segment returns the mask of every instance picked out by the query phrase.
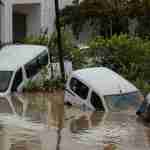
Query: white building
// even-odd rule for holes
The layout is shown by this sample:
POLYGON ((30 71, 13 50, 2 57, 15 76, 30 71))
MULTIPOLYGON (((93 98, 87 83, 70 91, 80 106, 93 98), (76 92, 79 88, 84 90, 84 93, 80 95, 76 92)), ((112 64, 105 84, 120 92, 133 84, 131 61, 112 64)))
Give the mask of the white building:
MULTIPOLYGON (((35 36, 39 35, 41 32, 47 29, 49 33, 52 33, 54 29, 55 12, 54 5, 54 0, 2 0, 3 4, 3 5, 0 6, 0 41, 3 43, 9 43, 17 41, 17 40, 25 37, 26 36, 34 35, 35 36)), ((72 0, 60 0, 60 8, 62 8, 67 4, 71 4, 72 0)))

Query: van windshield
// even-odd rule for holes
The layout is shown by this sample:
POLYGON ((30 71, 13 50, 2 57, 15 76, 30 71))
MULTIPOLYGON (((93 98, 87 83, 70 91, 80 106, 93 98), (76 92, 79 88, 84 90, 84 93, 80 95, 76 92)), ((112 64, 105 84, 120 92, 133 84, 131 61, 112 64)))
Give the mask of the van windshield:
POLYGON ((11 71, 0 71, 0 92, 5 92, 8 88, 10 82, 13 72, 11 71))
POLYGON ((110 95, 104 96, 106 103, 108 107, 108 109, 112 110, 113 111, 117 111, 126 110, 135 109, 133 110, 137 109, 141 102, 143 98, 143 97, 140 92, 136 91, 138 92, 133 92, 124 94, 116 95, 110 95))

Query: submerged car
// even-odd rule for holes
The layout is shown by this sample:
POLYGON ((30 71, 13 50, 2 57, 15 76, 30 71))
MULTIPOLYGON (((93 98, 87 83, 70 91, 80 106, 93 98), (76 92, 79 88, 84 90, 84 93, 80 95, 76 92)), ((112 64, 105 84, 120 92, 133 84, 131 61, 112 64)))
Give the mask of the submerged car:
POLYGON ((0 96, 4 96, 10 94, 11 92, 20 91, 22 90, 27 80, 28 81, 30 79, 34 79, 35 77, 39 72, 42 68, 43 66, 47 66, 49 62, 48 55, 48 48, 44 46, 30 45, 26 45, 20 44, 22 45, 12 45, 4 46, 0 51, 0 96))
POLYGON ((90 68, 74 71, 68 80, 66 84, 65 97, 64 101, 67 103, 74 105, 81 106, 85 106, 93 110, 105 111, 105 112, 122 110, 133 109, 135 110, 140 104, 143 97, 139 90, 132 84, 128 81, 113 71, 107 68, 103 67, 96 67, 94 68, 90 68))
POLYGON ((145 98, 143 102, 141 104, 137 110, 136 114, 141 117, 143 117, 143 119, 144 119, 149 122, 150 122, 150 92, 145 98))

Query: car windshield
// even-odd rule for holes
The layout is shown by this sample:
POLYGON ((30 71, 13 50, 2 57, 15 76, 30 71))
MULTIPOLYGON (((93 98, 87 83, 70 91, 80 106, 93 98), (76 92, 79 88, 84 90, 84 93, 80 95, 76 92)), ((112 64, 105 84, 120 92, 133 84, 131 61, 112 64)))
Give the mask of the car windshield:
POLYGON ((104 96, 106 103, 108 107, 108 109, 112 110, 113 111, 117 111, 124 110, 135 109, 133 110, 137 109, 137 108, 140 104, 143 98, 143 97, 140 92, 131 92, 133 93, 129 93, 117 95, 110 95, 104 96))
POLYGON ((0 71, 0 92, 4 92, 8 89, 9 83, 11 79, 12 75, 13 72, 11 71, 0 71))

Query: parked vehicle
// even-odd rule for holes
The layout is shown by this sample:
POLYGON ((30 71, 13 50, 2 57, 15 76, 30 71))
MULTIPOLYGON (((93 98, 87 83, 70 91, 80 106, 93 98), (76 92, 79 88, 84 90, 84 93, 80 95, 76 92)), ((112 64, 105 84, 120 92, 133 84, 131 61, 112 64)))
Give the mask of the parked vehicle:
POLYGON ((85 106, 93 110, 97 110, 109 112, 110 111, 116 111, 130 109, 134 108, 134 109, 138 107, 143 97, 139 90, 132 84, 116 73, 109 69, 104 67, 98 67, 94 68, 90 68, 74 71, 68 80, 66 85, 65 96, 65 103, 69 103, 73 105, 84 106, 85 106))
POLYGON ((30 45, 9 45, 3 47, 0 52, 0 96, 4 96, 12 92, 17 91, 21 91, 27 80, 28 81, 30 79, 35 79, 37 75, 42 68, 43 66, 47 66, 49 64, 48 53, 48 48, 44 46, 30 45))

